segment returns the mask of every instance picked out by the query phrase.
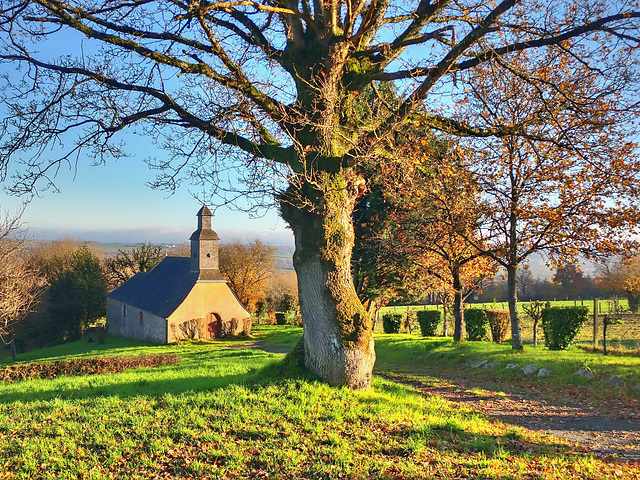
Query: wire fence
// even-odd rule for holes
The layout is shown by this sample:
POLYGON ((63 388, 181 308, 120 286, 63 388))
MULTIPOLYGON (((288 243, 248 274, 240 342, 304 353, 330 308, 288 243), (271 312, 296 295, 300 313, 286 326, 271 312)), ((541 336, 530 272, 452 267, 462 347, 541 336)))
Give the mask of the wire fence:
MULTIPOLYGON (((607 345, 610 350, 627 350, 640 351, 640 314, 629 313, 626 300, 613 299, 595 301, 591 300, 561 301, 551 302, 552 306, 565 306, 574 305, 587 307, 589 311, 589 320, 583 325, 574 341, 575 345, 590 347, 594 346, 593 312, 597 308, 597 348, 601 349, 603 345, 605 315, 613 315, 620 323, 608 324, 606 335, 607 345)), ((389 313, 398 313, 403 314, 402 333, 409 333, 420 334, 420 329, 415 314, 416 310, 431 309, 437 309, 443 311, 442 305, 428 305, 424 306, 404 306, 386 307, 380 311, 375 330, 382 333, 382 315, 389 313), (410 316, 407 322, 407 312, 410 316)), ((533 340, 533 321, 520 309, 523 342, 530 345, 533 340)), ((472 308, 508 310, 508 306, 506 302, 484 303, 468 305, 472 308)), ((448 337, 453 335, 453 315, 447 311, 447 322, 446 331, 448 337)), ((537 329, 537 337, 540 345, 544 345, 544 334, 539 323, 537 329)), ((436 333, 441 336, 445 333, 442 323, 436 333)), ((510 342, 510 336, 508 335, 506 342, 510 342)))

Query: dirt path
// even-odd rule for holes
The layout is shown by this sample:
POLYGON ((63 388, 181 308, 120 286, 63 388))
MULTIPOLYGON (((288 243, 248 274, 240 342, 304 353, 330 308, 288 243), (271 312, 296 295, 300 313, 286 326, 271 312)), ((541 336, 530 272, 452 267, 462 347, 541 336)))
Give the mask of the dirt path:
POLYGON ((589 407, 589 403, 575 404, 568 404, 546 400, 535 392, 511 389, 506 390, 503 385, 497 386, 473 379, 452 378, 445 373, 432 377, 418 377, 386 373, 381 375, 390 380, 410 385, 423 391, 425 395, 438 395, 451 401, 461 403, 496 419, 533 430, 542 431, 561 439, 579 444, 587 451, 603 457, 615 457, 632 462, 640 462, 640 423, 595 413, 589 407))

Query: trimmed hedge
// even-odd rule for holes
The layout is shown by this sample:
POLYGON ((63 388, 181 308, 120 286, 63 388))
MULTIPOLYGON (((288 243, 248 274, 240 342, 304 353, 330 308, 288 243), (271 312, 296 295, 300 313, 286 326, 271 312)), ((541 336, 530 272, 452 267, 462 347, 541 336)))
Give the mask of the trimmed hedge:
POLYGON ((9 382, 38 378, 51 379, 63 375, 73 376, 78 375, 103 374, 116 373, 135 368, 152 367, 176 364, 180 357, 175 354, 157 354, 131 357, 121 356, 110 357, 76 358, 51 362, 33 362, 25 364, 10 365, 0 369, 0 381, 9 382))
POLYGON ((384 332, 389 334, 392 333, 399 333, 402 322, 402 314, 384 314, 382 318, 383 320, 383 328, 384 332))
POLYGON ((486 310, 474 308, 464 309, 464 320, 467 333, 468 339, 472 341, 488 340, 489 325, 486 313, 486 310))
POLYGON ((558 307, 546 308, 542 310, 542 326, 545 337, 545 345, 551 350, 563 350, 567 348, 573 340, 579 331, 582 325, 588 321, 588 308, 583 306, 569 306, 567 307, 558 307))
POLYGON ((442 313, 438 310, 417 310, 417 319, 419 323, 421 331, 422 336, 425 337, 436 336, 436 330, 441 321, 442 313))
POLYGON ((485 311, 486 315, 491 331, 493 342, 501 344, 505 340, 510 321, 510 316, 509 311, 503 310, 492 309, 485 311))
POLYGON ((282 312, 276 312, 275 315, 275 317, 277 325, 285 325, 287 324, 286 313, 282 312))

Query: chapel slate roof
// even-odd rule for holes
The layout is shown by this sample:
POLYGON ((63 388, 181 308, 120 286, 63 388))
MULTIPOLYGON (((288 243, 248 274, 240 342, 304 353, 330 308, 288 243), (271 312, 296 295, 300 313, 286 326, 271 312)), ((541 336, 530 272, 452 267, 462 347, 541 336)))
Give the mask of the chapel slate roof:
POLYGON ((197 281, 199 273, 190 271, 191 265, 190 257, 165 257, 160 263, 149 272, 139 273, 111 292, 109 297, 164 318, 169 317, 185 299, 197 281))

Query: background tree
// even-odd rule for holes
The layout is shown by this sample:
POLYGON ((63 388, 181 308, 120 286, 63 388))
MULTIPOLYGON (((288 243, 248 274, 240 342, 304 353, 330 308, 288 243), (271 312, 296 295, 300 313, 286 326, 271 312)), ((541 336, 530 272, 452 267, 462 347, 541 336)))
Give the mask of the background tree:
POLYGON ((614 259, 610 259, 599 266, 599 284, 610 293, 622 294, 627 296, 629 308, 632 312, 637 312, 640 304, 640 262, 637 256, 625 261, 620 258, 614 259))
POLYGON ((464 147, 470 149, 467 167, 473 171, 486 208, 480 220, 485 244, 476 246, 506 269, 513 349, 522 349, 521 325, 517 305, 517 272, 532 253, 543 252, 553 261, 564 263, 578 260, 578 256, 593 258, 635 250, 639 243, 634 239, 640 217, 639 189, 640 163, 636 145, 628 140, 629 131, 622 127, 624 115, 615 99, 606 98, 601 79, 579 59, 561 51, 533 58, 531 53, 511 55, 508 64, 505 58, 499 58, 476 71, 477 76, 465 80, 468 90, 466 113, 487 126, 519 125, 522 134, 471 140, 464 147))
POLYGON ((92 323, 106 315, 106 284, 99 258, 84 245, 73 253, 69 268, 56 277, 50 279, 49 296, 49 307, 52 318, 51 330, 56 336, 59 341, 73 341, 81 338, 86 328, 92 323))
POLYGON ((139 272, 148 272, 160 262, 165 256, 165 252, 163 247, 149 243, 145 243, 128 251, 119 249, 115 256, 106 258, 103 263, 106 277, 108 290, 111 291, 139 272))
POLYGON ((35 310, 37 306, 46 282, 44 278, 40 273, 28 260, 27 243, 20 225, 20 214, 12 215, 5 211, 0 220, 0 339, 5 343, 11 343, 12 347, 13 359, 16 359, 16 349, 14 335, 19 322, 23 320, 27 314, 35 310))
POLYGON ((357 210, 356 223, 365 220, 366 233, 356 241, 356 250, 379 252, 374 257, 378 276, 387 279, 387 285, 395 285, 395 291, 412 289, 416 295, 429 290, 449 290, 453 293, 454 341, 463 341, 463 303, 465 298, 480 287, 481 283, 495 274, 494 264, 486 259, 476 245, 467 240, 473 237, 478 244, 477 219, 483 207, 470 174, 457 161, 454 144, 439 140, 429 131, 416 124, 397 134, 405 136, 404 141, 395 141, 394 161, 388 161, 373 183, 370 178, 369 184, 373 192, 364 197, 367 201, 358 208, 365 211, 365 216, 357 210), (370 209, 374 214, 366 215, 370 209))
MULTIPOLYGON (((477 125, 460 120, 450 94, 466 71, 475 78, 477 69, 489 61, 510 62, 514 51, 536 50, 532 63, 565 51, 576 58, 600 81, 595 98, 615 98, 635 76, 627 74, 629 57, 637 46, 638 9, 624 2, 569 0, 565 3, 505 0, 499 3, 470 0, 466 2, 422 0, 410 5, 402 1, 269 2, 263 1, 179 3, 161 0, 114 3, 109 0, 87 3, 57 0, 2 0, 0 11, 0 59, 12 75, 2 76, 0 95, 6 116, 0 124, 0 172, 17 159, 18 165, 13 192, 22 193, 45 187, 62 162, 74 163, 84 150, 98 163, 123 155, 119 134, 137 128, 168 153, 153 164, 164 170, 157 182, 173 189, 183 176, 210 184, 222 204, 238 198, 264 204, 276 192, 282 215, 293 230, 296 243, 295 265, 304 325, 304 364, 330 383, 364 389, 370 385, 375 356, 371 319, 357 297, 351 275, 351 253, 354 237, 351 215, 357 197, 364 191, 365 179, 353 169, 362 159, 378 155, 380 146, 396 128, 402 128, 423 102, 429 109, 419 117, 428 126, 465 136, 525 135, 521 124, 477 125), (398 82, 403 100, 383 115, 362 118, 353 108, 356 96, 370 92, 376 80, 398 82), (56 59, 42 50, 43 41, 58 45, 83 37, 82 47, 56 59)), ((512 69, 512 76, 529 85, 534 81, 512 69)), ((570 84, 559 82, 553 86, 563 93, 570 84)))
POLYGON ((583 292, 585 284, 585 279, 582 272, 576 264, 572 263, 566 263, 568 264, 558 266, 552 280, 562 287, 563 295, 568 298, 577 298, 581 296, 583 292))
POLYGON ((219 261, 220 271, 227 280, 231 288, 235 293, 242 304, 251 312, 256 312, 256 303, 264 297, 265 284, 272 274, 275 261, 276 248, 265 244, 259 240, 255 240, 246 245, 237 241, 229 244, 221 244, 219 252, 219 261))
POLYGON ((266 283, 264 294, 266 303, 266 310, 278 311, 286 296, 293 301, 295 305, 299 305, 297 293, 297 281, 295 272, 290 270, 275 270, 269 278, 266 283))
POLYGON ((37 312, 27 318, 25 328, 20 330, 20 336, 23 342, 40 338, 39 346, 50 344, 54 342, 71 340, 79 338, 87 325, 106 314, 106 284, 99 258, 85 246, 80 245, 72 240, 67 239, 60 241, 37 244, 29 255, 31 262, 46 279, 48 286, 37 312))
POLYGON ((536 281, 527 265, 525 265, 518 270, 517 276, 518 294, 520 299, 531 299, 534 293, 534 289, 536 285, 536 281))

